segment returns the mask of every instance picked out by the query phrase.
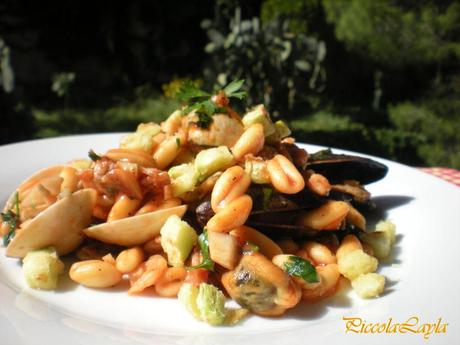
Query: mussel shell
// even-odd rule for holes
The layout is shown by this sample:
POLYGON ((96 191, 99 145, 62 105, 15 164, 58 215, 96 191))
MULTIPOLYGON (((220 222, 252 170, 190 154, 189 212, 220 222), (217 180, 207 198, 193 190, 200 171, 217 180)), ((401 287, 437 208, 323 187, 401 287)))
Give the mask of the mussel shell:
POLYGON ((313 238, 318 235, 320 231, 310 228, 296 225, 288 224, 279 224, 273 223, 254 220, 249 219, 246 224, 256 229, 270 238, 275 240, 280 239, 289 238, 302 239, 306 239, 313 238))
POLYGON ((140 215, 125 218, 111 222, 103 223, 89 227, 83 230, 84 234, 89 237, 100 241, 106 243, 114 244, 129 247, 142 244, 159 235, 163 225, 172 214, 181 217, 185 214, 187 207, 185 204, 180 206, 174 207, 140 215))
POLYGON ((349 224, 347 224, 344 228, 337 230, 325 230, 319 231, 315 229, 297 225, 267 223, 248 220, 246 224, 258 230, 273 240, 278 240, 290 238, 299 241, 316 240, 320 240, 324 237, 335 235, 340 240, 348 234, 352 234, 357 235, 363 231, 349 224))
POLYGON ((387 174, 388 170, 387 166, 374 160, 367 158, 356 156, 328 153, 330 154, 323 155, 319 158, 315 158, 315 154, 311 156, 307 166, 308 169, 312 169, 317 173, 324 175, 332 183, 340 183, 345 180, 354 180, 358 181, 362 184, 368 184, 380 180, 387 174))
POLYGON ((325 198, 319 196, 314 194, 307 189, 306 188, 300 192, 295 194, 283 194, 278 192, 270 187, 263 187, 259 185, 251 186, 247 193, 252 197, 253 201, 252 215, 259 214, 266 214, 270 213, 294 211, 299 210, 312 209, 320 206, 325 202, 325 198), (268 188, 272 190, 269 200, 264 200, 264 189, 268 188))
POLYGON ((371 211, 375 209, 376 207, 375 203, 373 202, 371 198, 363 202, 359 201, 356 200, 353 195, 342 192, 336 191, 331 191, 329 197, 330 199, 339 201, 343 201, 351 203, 351 205, 360 211, 366 213, 371 211))
POLYGON ((84 237, 82 230, 91 223, 93 205, 96 198, 94 189, 83 189, 61 199, 56 202, 40 213, 32 219, 22 228, 17 229, 15 235, 9 244, 6 250, 6 256, 22 258, 30 251, 39 249, 50 246, 54 247, 59 255, 65 255, 75 250, 80 244, 84 237))

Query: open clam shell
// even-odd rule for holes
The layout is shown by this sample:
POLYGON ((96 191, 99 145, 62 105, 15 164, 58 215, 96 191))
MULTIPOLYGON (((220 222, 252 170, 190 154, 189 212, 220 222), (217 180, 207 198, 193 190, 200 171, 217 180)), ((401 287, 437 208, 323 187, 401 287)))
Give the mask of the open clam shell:
POLYGON ((6 256, 22 258, 30 251, 53 245, 59 255, 64 255, 69 253, 76 249, 80 244, 84 237, 82 230, 90 224, 92 216, 92 210, 95 199, 95 191, 91 189, 83 189, 61 199, 53 204, 33 218, 17 230, 15 235, 9 244, 6 250, 6 256))
POLYGON ((105 243, 115 244, 128 247, 142 244, 159 235, 163 225, 172 214, 181 217, 185 214, 187 208, 185 204, 180 206, 160 210, 153 212, 126 218, 89 227, 83 230, 84 234, 89 237, 105 243))
MULTIPOLYGON (((4 207, 3 212, 13 208, 15 196, 17 192, 20 200, 23 200, 33 187, 40 183, 42 183, 47 180, 51 180, 59 178, 60 173, 64 167, 63 165, 57 165, 42 169, 36 172, 30 176, 17 187, 16 191, 11 194, 6 203, 4 207)), ((44 186, 51 189, 51 186, 44 186)))

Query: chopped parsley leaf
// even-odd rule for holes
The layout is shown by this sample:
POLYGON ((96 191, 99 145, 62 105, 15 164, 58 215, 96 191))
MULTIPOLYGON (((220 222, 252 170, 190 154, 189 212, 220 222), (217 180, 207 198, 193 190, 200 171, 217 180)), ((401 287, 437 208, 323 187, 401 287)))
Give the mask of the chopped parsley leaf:
POLYGON ((191 270, 201 268, 213 271, 214 269, 214 261, 210 258, 208 237, 206 228, 202 231, 202 235, 201 233, 198 238, 198 242, 203 258, 203 260, 201 264, 187 268, 191 270))
POLYGON ((262 204, 264 210, 268 209, 269 206, 273 195, 273 189, 269 187, 264 187, 262 190, 263 195, 263 199, 262 204))
POLYGON ((15 235, 15 230, 17 229, 19 222, 20 215, 19 204, 19 199, 18 194, 16 191, 14 198, 14 205, 15 211, 14 213, 11 209, 4 213, 0 213, 3 222, 5 222, 9 224, 9 229, 7 233, 3 237, 3 245, 6 246, 8 245, 15 235))
MULTIPOLYGON (((182 111, 185 115, 195 110, 199 118, 196 124, 202 128, 208 128, 212 120, 212 115, 218 113, 226 113, 226 109, 216 105, 212 99, 212 94, 202 90, 197 87, 196 84, 190 82, 183 85, 176 95, 176 99, 186 104, 185 107, 182 111)), ((230 83, 222 90, 228 98, 235 98, 242 99, 246 96, 246 92, 240 90, 245 80, 235 80, 230 83)))
POLYGON ((101 159, 102 157, 99 155, 95 153, 93 149, 90 149, 88 153, 89 158, 93 161, 96 161, 101 159))
POLYGON ((242 248, 242 253, 246 255, 249 254, 256 253, 254 252, 259 252, 260 248, 255 243, 248 241, 246 241, 242 248))
POLYGON ((284 266, 285 270, 289 275, 303 279, 305 282, 312 283, 319 282, 316 270, 309 261, 297 256, 291 255, 288 262, 286 262, 284 266))
POLYGON ((198 126, 204 129, 208 129, 212 122, 212 117, 209 115, 205 113, 198 113, 198 120, 196 123, 198 126))
POLYGON ((189 103, 190 101, 194 99, 207 98, 211 97, 211 94, 198 88, 196 84, 190 81, 185 83, 184 83, 178 92, 176 93, 175 98, 180 101, 189 103))
POLYGON ((225 94, 228 98, 237 98, 241 100, 247 96, 247 93, 244 91, 240 91, 240 90, 243 85, 245 81, 244 79, 240 80, 235 80, 229 83, 223 90, 225 94))

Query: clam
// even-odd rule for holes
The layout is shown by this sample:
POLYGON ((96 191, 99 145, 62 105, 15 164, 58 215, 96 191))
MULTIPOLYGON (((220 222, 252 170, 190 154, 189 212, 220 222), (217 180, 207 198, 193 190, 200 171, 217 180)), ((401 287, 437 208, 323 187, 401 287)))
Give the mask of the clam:
POLYGON ((21 225, 16 231, 16 233, 7 247, 6 252, 7 256, 22 258, 30 251, 53 245, 59 255, 65 255, 75 250, 81 243, 84 237, 82 230, 90 224, 92 217, 92 210, 95 197, 95 192, 91 189, 83 189, 67 196, 57 201, 35 216, 21 225))
POLYGON ((64 165, 56 165, 37 171, 20 184, 16 190, 9 198, 4 208, 4 212, 11 210, 17 214, 15 202, 17 197, 20 216, 18 220, 19 226, 15 231, 13 236, 6 249, 6 255, 14 257, 24 257, 28 251, 48 246, 54 246, 59 254, 66 254, 74 250, 81 243, 83 236, 81 230, 90 224, 92 208, 95 196, 92 190, 84 190, 59 200, 60 188, 63 180, 60 176, 64 165))
POLYGON ((185 204, 180 206, 174 207, 140 215, 133 216, 110 222, 100 224, 89 227, 83 230, 84 234, 88 237, 98 240, 105 243, 114 244, 129 247, 142 244, 159 235, 162 226, 171 215, 175 215, 182 217, 185 213, 187 206, 185 204))
POLYGON ((53 193, 57 190, 56 196, 59 192, 60 182, 63 182, 59 175, 62 170, 64 166, 60 165, 54 166, 42 169, 36 172, 30 176, 23 182, 19 185, 14 193, 12 193, 4 207, 3 211, 5 212, 8 210, 13 208, 14 201, 16 192, 18 194, 19 198, 22 202, 34 188, 40 184, 52 193, 53 193))

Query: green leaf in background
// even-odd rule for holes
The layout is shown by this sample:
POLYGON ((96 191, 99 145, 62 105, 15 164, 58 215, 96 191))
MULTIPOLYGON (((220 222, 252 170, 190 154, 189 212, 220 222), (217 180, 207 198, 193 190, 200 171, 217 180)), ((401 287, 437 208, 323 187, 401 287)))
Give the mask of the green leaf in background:
POLYGON ((225 94, 228 98, 234 97, 240 99, 244 98, 246 96, 246 92, 240 90, 243 85, 245 81, 244 79, 240 80, 235 80, 229 83, 223 90, 225 94))

